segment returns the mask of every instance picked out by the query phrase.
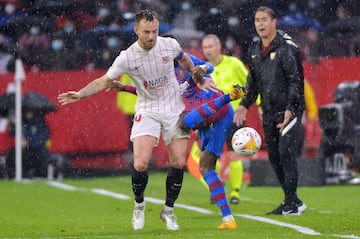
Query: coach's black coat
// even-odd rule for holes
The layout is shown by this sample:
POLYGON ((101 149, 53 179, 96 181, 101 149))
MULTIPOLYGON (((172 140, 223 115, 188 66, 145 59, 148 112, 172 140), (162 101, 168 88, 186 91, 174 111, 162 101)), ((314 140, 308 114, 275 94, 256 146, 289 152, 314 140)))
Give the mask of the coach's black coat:
POLYGON ((296 115, 301 115, 305 107, 304 98, 304 78, 300 52, 298 48, 288 35, 281 31, 277 31, 277 35, 271 44, 264 57, 261 51, 261 41, 256 41, 249 49, 249 74, 247 82, 247 86, 248 94, 242 98, 241 105, 249 108, 256 99, 259 92, 261 96, 261 106, 265 115, 273 115, 280 112, 283 112, 287 109, 292 111, 296 115))

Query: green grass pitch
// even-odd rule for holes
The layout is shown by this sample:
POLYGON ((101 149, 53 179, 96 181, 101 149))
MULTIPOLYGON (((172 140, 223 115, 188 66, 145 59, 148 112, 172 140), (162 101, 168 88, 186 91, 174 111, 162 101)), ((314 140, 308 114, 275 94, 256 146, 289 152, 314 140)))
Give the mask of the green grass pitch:
POLYGON ((18 239, 29 238, 52 239, 76 239, 80 238, 93 239, 162 238, 202 238, 230 239, 247 238, 257 239, 272 238, 280 239, 327 238, 347 238, 360 239, 360 185, 299 187, 298 193, 309 208, 300 216, 266 216, 266 212, 276 207, 282 200, 282 193, 279 187, 258 187, 244 186, 241 191, 241 204, 231 206, 239 227, 235 230, 220 230, 216 228, 221 222, 221 216, 217 207, 209 202, 209 194, 203 185, 198 182, 189 174, 185 174, 183 187, 175 210, 181 230, 177 231, 168 231, 159 217, 165 195, 165 182, 166 174, 162 172, 150 173, 148 188, 145 193, 147 204, 145 219, 145 228, 140 231, 132 231, 131 220, 133 205, 130 176, 106 177, 79 179, 66 179, 62 181, 50 183, 44 180, 25 181, 21 182, 9 181, 0 181, 0 238, 18 239))

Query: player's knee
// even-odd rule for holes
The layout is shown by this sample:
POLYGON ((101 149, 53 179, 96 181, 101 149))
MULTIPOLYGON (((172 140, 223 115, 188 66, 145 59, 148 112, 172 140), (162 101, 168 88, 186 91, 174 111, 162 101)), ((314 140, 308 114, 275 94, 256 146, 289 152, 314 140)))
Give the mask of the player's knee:
POLYGON ((147 170, 148 168, 148 163, 144 162, 146 161, 138 160, 134 160, 133 166, 135 170, 139 172, 143 172, 147 170))
POLYGON ((200 163, 199 170, 201 173, 203 175, 210 171, 215 169, 216 161, 216 156, 210 153, 205 152, 205 154, 203 151, 202 156, 200 159, 200 163))
POLYGON ((179 169, 183 169, 185 166, 185 160, 170 160, 170 163, 169 163, 171 167, 179 169))

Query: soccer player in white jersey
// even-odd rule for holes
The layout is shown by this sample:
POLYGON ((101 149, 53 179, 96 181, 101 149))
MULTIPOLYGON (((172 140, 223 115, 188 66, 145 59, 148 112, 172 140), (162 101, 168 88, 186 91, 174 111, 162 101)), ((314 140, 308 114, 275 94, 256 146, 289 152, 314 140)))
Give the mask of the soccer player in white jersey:
POLYGON ((112 65, 104 75, 94 80, 78 91, 69 91, 58 95, 59 104, 64 105, 95 94, 107 88, 121 75, 126 73, 132 78, 136 87, 138 98, 136 105, 136 112, 130 138, 133 142, 134 158, 132 176, 132 187, 135 198, 135 204, 132 221, 133 230, 143 229, 145 222, 144 214, 145 210, 144 192, 148 181, 148 167, 153 149, 157 144, 161 133, 169 153, 170 165, 166 181, 166 200, 160 217, 166 224, 168 230, 179 230, 173 208, 182 186, 183 174, 186 158, 186 152, 189 134, 179 130, 177 123, 180 113, 184 110, 184 106, 174 71, 174 59, 178 60, 202 87, 213 89, 215 85, 207 84, 202 85, 202 78, 205 73, 200 67, 195 67, 189 57, 182 50, 178 42, 171 38, 165 38, 158 36, 159 21, 156 12, 149 10, 141 10, 136 13, 134 31, 139 39, 127 49, 121 52, 112 65))

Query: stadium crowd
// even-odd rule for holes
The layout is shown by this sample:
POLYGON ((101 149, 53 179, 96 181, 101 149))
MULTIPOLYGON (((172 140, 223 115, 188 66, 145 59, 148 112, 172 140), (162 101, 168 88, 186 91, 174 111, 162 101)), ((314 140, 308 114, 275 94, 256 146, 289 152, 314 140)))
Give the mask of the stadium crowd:
POLYGON ((356 0, 341 0, 331 1, 309 0, 304 1, 298 0, 218 0, 214 1, 200 0, 195 1, 187 0, 103 0, 99 1, 81 0, 0 0, 0 74, 5 74, 14 70, 14 58, 20 57, 26 66, 26 70, 34 72, 60 70, 83 70, 106 69, 118 54, 120 50, 125 49, 136 38, 133 32, 134 14, 137 10, 144 8, 152 8, 158 12, 161 21, 159 30, 160 34, 170 32, 179 36, 186 51, 204 60, 200 44, 201 38, 206 34, 212 33, 219 36, 224 46, 224 53, 235 56, 247 63, 246 52, 256 34, 253 25, 253 12, 259 5, 266 5, 275 9, 279 19, 278 24, 280 29, 287 31, 301 47, 305 60, 316 61, 325 57, 347 57, 360 55, 360 2, 356 0))

